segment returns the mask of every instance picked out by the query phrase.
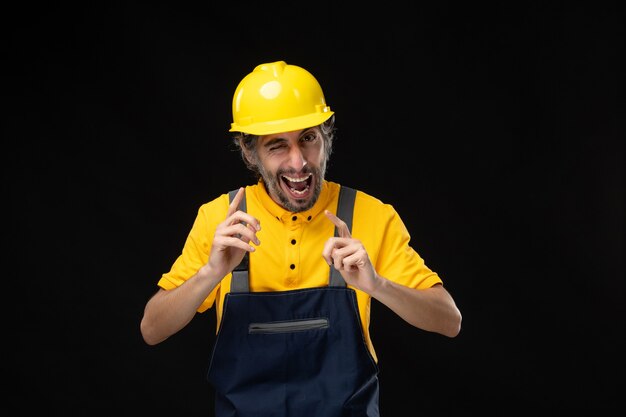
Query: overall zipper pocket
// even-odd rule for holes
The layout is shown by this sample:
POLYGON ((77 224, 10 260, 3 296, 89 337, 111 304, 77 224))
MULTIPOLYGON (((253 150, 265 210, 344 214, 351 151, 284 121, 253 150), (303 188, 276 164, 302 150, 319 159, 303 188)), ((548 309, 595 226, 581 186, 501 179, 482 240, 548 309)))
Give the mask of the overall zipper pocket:
POLYGON ((253 323, 249 324, 249 334, 254 334, 263 333, 267 334, 295 332, 309 330, 324 329, 329 327, 329 322, 327 318, 315 318, 313 319, 306 319, 298 320, 282 321, 259 323, 253 323))

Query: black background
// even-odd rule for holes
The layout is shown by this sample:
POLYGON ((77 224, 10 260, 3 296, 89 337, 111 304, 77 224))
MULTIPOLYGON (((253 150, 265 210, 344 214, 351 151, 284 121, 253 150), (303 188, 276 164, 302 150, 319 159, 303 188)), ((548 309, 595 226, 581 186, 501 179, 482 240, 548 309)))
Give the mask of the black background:
POLYGON ((156 283, 178 255, 200 204, 252 180, 229 141, 232 95, 239 80, 259 63, 280 60, 308 68, 322 84, 328 103, 337 115, 337 136, 327 178, 363 190, 395 206, 405 221, 416 249, 441 276, 463 313, 463 328, 458 338, 450 339, 410 327, 377 302, 373 303, 371 331, 380 361, 382 416, 513 416, 539 413, 621 415, 624 409, 624 316, 624 17, 623 8, 595 2, 522 2, 518 4, 439 3, 401 7, 386 2, 375 7, 304 3, 243 4, 122 2, 113 4, 25 6, 3 13, 4 89, 2 189, 5 222, 3 238, 3 407, 13 415, 32 415, 37 408, 66 415, 157 416, 212 416, 212 393, 205 379, 215 323, 214 310, 196 317, 187 328, 155 348, 143 343, 138 328, 146 300, 157 290, 156 283))

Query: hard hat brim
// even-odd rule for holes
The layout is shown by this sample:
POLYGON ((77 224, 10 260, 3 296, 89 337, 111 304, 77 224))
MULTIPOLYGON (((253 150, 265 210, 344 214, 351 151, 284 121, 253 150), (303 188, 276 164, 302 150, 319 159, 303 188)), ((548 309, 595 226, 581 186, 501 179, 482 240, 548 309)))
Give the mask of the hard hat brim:
POLYGON ((260 136, 306 129, 307 128, 319 125, 323 123, 331 117, 335 113, 327 107, 327 111, 320 113, 314 113, 294 118, 271 121, 266 121, 259 123, 251 123, 243 126, 235 123, 231 123, 231 127, 228 132, 241 132, 260 136))

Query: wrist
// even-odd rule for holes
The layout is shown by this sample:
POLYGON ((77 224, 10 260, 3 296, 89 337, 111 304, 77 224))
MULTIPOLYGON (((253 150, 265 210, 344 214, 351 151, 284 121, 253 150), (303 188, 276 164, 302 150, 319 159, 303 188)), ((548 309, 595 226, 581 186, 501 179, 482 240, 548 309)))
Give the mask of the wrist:
POLYGON ((210 283, 213 288, 216 285, 222 280, 225 275, 219 273, 207 263, 201 267, 198 271, 196 275, 198 280, 210 283))
POLYGON ((379 298, 385 292, 389 282, 387 279, 377 274, 376 273, 373 281, 372 290, 369 295, 375 298, 379 298))

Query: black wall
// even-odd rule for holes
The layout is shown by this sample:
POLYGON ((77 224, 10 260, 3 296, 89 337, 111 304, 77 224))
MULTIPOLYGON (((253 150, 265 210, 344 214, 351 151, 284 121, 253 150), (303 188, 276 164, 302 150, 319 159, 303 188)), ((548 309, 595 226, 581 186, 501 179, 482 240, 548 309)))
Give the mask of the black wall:
POLYGON ((405 221, 416 249, 442 277, 464 315, 462 332, 451 340, 410 327, 377 302, 372 305, 372 334, 380 361, 382 416, 513 416, 539 413, 613 415, 624 412, 623 391, 615 384, 624 377, 624 85, 624 8, 597 3, 525 2, 518 5, 446 4, 379 7, 341 11, 338 4, 268 4, 252 9, 240 4, 166 4, 126 2, 116 5, 39 6, 3 14, 4 103, 2 159, 4 360, 1 365, 7 391, 2 405, 14 415, 31 415, 39 406, 64 415, 158 416, 163 415, 212 416, 212 393, 204 377, 214 338, 214 310, 196 317, 190 326, 160 345, 151 348, 140 339, 139 324, 145 303, 179 252, 200 204, 252 180, 229 141, 232 95, 239 80, 259 63, 282 59, 309 69, 318 79, 337 118, 338 134, 327 178, 366 191, 395 206, 405 221))

